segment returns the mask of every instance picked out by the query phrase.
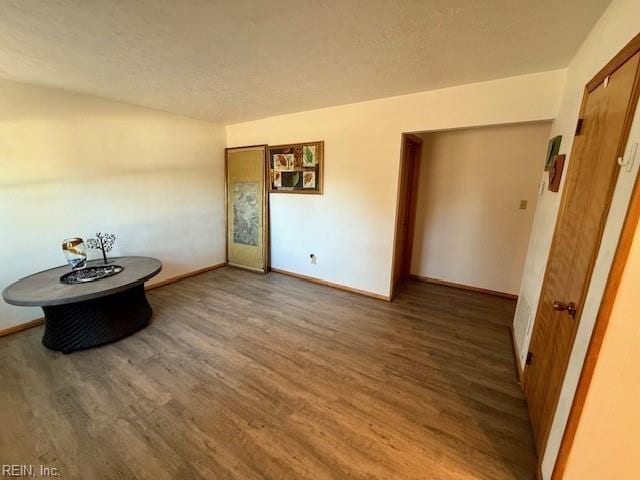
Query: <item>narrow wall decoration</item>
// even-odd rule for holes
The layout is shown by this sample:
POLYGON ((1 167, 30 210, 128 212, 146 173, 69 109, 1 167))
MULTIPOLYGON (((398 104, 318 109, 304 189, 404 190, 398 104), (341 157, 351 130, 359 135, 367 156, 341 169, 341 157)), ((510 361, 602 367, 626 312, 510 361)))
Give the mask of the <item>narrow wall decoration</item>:
POLYGON ((553 192, 558 192, 560 187, 565 160, 565 154, 554 156, 552 164, 549 170, 549 176, 548 189, 553 192))
POLYGON ((269 165, 269 191, 273 193, 291 193, 322 194, 323 182, 323 167, 324 141, 273 146, 269 147, 268 161, 269 165))
POLYGON ((559 135, 552 138, 549 142, 545 164, 545 171, 549 171, 554 163, 556 157, 559 153, 562 137, 562 135, 559 135))
POLYGON ((258 199, 259 195, 259 186, 258 182, 238 182, 234 184, 233 199, 233 237, 234 243, 246 245, 257 246, 259 241, 259 234, 260 222, 259 213, 260 207, 258 199))
MULTIPOLYGON (((227 233, 227 261, 229 265, 257 271, 266 271, 268 260, 268 231, 266 163, 266 145, 232 148, 226 149, 227 233)), ((283 162, 282 166, 287 166, 289 161, 286 157, 278 160, 283 162)))

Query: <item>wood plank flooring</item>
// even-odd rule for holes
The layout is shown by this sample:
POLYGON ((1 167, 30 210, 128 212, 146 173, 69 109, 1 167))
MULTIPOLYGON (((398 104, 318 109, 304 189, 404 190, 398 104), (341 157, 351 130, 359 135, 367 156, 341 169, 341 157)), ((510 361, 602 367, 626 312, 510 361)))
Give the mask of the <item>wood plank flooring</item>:
POLYGON ((65 355, 46 350, 40 343, 43 326, 0 339, 0 463, 56 466, 63 478, 218 479, 467 479, 533 479, 536 459, 523 393, 516 382, 508 328, 516 305, 511 300, 413 281, 401 285, 392 304, 277 274, 260 275, 224 267, 147 293, 155 312, 153 324, 130 338, 101 348, 65 355))

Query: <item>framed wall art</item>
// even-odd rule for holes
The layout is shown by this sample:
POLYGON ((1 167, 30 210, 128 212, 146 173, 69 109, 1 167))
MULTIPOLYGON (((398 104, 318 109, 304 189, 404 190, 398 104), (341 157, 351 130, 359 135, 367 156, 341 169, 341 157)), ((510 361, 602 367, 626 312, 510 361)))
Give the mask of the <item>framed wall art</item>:
POLYGON ((266 175, 267 168, 266 161, 267 145, 232 148, 226 148, 226 183, 227 237, 226 248, 227 264, 233 266, 266 273, 268 261, 268 201, 266 175))
POLYGON ((545 163, 545 171, 549 171, 552 166, 554 162, 554 159, 559 153, 562 137, 562 135, 558 135, 549 140, 548 148, 545 163))
POLYGON ((549 178, 548 189, 553 192, 559 192, 560 183, 562 176, 565 160, 565 154, 561 154, 554 157, 552 164, 549 170, 549 178))
POLYGON ((274 193, 322 194, 323 188, 324 141, 283 145, 269 146, 268 151, 269 177, 269 191, 274 193))

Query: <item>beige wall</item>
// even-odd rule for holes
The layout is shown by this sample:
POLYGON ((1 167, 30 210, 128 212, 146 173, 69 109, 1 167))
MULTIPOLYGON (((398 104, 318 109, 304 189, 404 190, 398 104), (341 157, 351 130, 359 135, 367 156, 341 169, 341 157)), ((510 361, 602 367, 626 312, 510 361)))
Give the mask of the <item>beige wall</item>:
POLYGON ((389 295, 401 136, 402 132, 434 130, 472 126, 546 120, 555 117, 565 74, 561 71, 553 71, 420 93, 275 117, 227 126, 228 146, 237 146, 267 143, 272 145, 315 140, 325 140, 325 175, 323 195, 270 194, 272 267, 307 275, 382 295, 389 295), (309 253, 316 253, 317 264, 309 263, 309 253))
MULTIPOLYGON (((91 237, 98 231, 113 232, 118 238, 113 255, 146 255, 158 257, 165 266, 158 280, 224 261, 224 184, 223 175, 225 136, 225 127, 79 94, 0 80, 0 233, 2 237, 0 252, 0 289, 28 274, 65 263, 60 242, 70 236, 91 237)), ((9 306, 0 300, 0 328, 24 322, 42 315, 42 310, 9 306)))
POLYGON ((640 431, 640 370, 637 365, 638 349, 640 342, 640 295, 640 229, 637 229, 612 312, 571 452, 569 456, 564 479, 571 480, 606 479, 631 480, 640 478, 640 456, 638 436, 640 431))
POLYGON ((540 166, 544 164, 551 122, 537 122, 419 134, 423 140, 411 274, 512 294, 518 294, 537 197, 540 166), (520 200, 527 200, 527 210, 519 209, 520 200))

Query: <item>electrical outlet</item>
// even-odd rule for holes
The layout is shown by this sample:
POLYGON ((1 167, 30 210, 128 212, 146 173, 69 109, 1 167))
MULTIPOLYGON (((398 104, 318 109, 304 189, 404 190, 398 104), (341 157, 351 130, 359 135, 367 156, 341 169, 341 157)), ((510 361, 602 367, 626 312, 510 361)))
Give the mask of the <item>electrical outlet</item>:
POLYGON ((519 209, 521 210, 525 210, 527 209, 528 201, 526 200, 520 200, 519 205, 519 209))
POLYGON ((309 257, 310 257, 310 263, 312 264, 316 264, 316 259, 317 261, 315 254, 311 253, 309 257))

